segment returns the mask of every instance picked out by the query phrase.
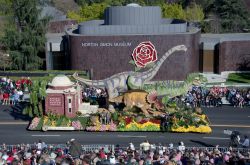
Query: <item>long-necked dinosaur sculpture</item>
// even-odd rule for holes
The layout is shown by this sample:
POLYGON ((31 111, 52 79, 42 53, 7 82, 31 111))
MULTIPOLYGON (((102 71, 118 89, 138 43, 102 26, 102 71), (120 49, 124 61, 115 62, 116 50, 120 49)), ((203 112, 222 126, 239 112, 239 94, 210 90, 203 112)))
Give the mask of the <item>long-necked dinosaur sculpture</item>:
POLYGON ((85 84, 90 86, 94 86, 100 88, 106 88, 109 95, 109 98, 113 98, 118 96, 120 91, 124 92, 124 91, 128 90, 128 86, 133 89, 139 88, 142 89, 141 87, 145 84, 143 83, 149 82, 156 74, 166 59, 175 52, 178 51, 187 51, 187 49, 185 45, 179 45, 174 47, 169 50, 162 56, 160 60, 158 60, 154 66, 150 69, 144 72, 137 72, 131 71, 119 73, 112 76, 108 78, 101 80, 91 80, 79 77, 78 77, 77 73, 74 73, 73 76, 75 79, 85 84))

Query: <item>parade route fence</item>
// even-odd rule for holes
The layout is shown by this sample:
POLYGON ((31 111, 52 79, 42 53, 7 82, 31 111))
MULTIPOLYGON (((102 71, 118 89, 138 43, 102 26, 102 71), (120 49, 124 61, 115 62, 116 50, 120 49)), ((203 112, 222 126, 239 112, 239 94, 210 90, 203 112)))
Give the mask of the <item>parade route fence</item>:
MULTIPOLYGON (((205 151, 209 151, 209 152, 213 151, 218 150, 223 153, 227 152, 228 151, 250 152, 250 148, 239 148, 221 147, 186 147, 184 148, 188 151, 193 151, 191 150, 198 151, 196 150, 205 151)), ((103 148, 108 150, 111 151, 115 151, 115 145, 111 144, 92 144, 88 145, 82 145, 82 152, 84 153, 88 153, 96 151, 94 150, 99 150, 103 148)), ((0 151, 2 150, 13 151, 14 149, 21 150, 26 150, 35 149, 37 148, 36 144, 20 144, 18 145, 0 145, 0 151)), ((46 144, 46 147, 44 148, 53 149, 57 149, 59 148, 64 150, 65 149, 69 147, 67 144, 46 144)), ((154 146, 152 150, 156 149, 160 146, 154 146)), ((129 147, 119 147, 125 150, 129 147)), ((135 148, 136 150, 140 150, 140 148, 135 148)), ((170 148, 173 149, 177 149, 175 146, 174 148, 170 148)), ((168 149, 171 149, 167 147, 165 147, 168 149)), ((161 146, 164 147, 166 146, 161 146)))

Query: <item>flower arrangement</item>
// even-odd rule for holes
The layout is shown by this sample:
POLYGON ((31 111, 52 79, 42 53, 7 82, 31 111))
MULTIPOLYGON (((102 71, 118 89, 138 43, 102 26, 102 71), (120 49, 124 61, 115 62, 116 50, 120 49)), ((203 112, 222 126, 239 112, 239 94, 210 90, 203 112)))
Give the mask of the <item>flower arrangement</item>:
POLYGON ((136 122, 132 117, 124 117, 119 123, 118 127, 118 131, 160 131, 160 120, 152 119, 141 119, 141 120, 136 122))
POLYGON ((111 120, 110 124, 105 125, 103 124, 97 124, 96 126, 92 126, 86 127, 86 130, 89 131, 103 131, 101 132, 106 131, 117 131, 117 125, 112 121, 111 120))
POLYGON ((138 123, 134 121, 129 124, 125 126, 125 130, 123 131, 160 131, 160 124, 158 124, 148 121, 142 124, 138 123))
POLYGON ((30 130, 35 130, 37 127, 41 119, 42 118, 35 117, 32 121, 28 128, 30 130))
POLYGON ((73 126, 75 130, 82 130, 83 128, 80 121, 78 120, 76 121, 72 121, 72 128, 73 126))
POLYGON ((190 126, 186 127, 188 128, 184 127, 172 127, 171 130, 173 132, 187 132, 202 133, 211 133, 212 131, 211 127, 203 125, 198 126, 200 127, 190 126))
POLYGON ((170 120, 170 122, 169 131, 176 132, 187 132, 204 133, 211 133, 212 131, 211 127, 209 127, 209 122, 207 116, 204 114, 200 115, 195 113, 188 114, 180 114, 176 113, 175 116, 174 114, 170 120))

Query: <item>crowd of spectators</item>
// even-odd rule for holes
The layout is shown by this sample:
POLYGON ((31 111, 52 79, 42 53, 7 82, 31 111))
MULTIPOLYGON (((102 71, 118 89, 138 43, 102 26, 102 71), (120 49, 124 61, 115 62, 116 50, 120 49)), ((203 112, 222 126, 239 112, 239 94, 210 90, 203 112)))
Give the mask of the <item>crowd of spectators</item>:
POLYGON ((27 87, 32 84, 31 80, 28 78, 23 77, 19 80, 15 81, 5 77, 0 79, 0 105, 14 105, 19 103, 19 101, 23 100, 23 95, 24 97, 25 90, 27 90, 27 87))
POLYGON ((81 145, 75 139, 71 139, 64 148, 50 146, 41 141, 41 140, 32 147, 25 145, 20 145, 9 151, 4 144, 0 150, 0 164, 3 165, 7 164, 8 165, 86 165, 90 164, 97 165, 121 165, 125 164, 134 165, 195 165, 205 164, 206 165, 229 164, 234 164, 245 165, 250 164, 250 152, 246 149, 241 151, 231 148, 226 151, 223 151, 217 146, 210 150, 206 148, 189 148, 185 147, 184 143, 180 142, 178 146, 174 147, 172 143, 168 145, 152 145, 146 140, 140 144, 140 148, 136 149, 133 143, 129 143, 128 147, 121 147, 117 145, 113 147, 104 146, 94 150, 95 151, 84 152, 81 145))
POLYGON ((222 105, 223 104, 222 100, 223 96, 229 103, 235 107, 237 107, 250 106, 250 88, 246 89, 240 89, 224 87, 218 87, 214 86, 210 88, 207 88, 199 86, 194 86, 190 89, 186 95, 181 98, 188 106, 195 107, 217 107, 222 105))

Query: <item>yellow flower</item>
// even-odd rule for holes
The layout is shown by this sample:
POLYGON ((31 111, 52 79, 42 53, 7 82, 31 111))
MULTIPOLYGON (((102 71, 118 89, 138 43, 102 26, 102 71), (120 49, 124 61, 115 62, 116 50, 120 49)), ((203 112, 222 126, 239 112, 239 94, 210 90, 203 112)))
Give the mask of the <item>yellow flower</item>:
POLYGON ((52 127, 55 127, 56 125, 56 121, 52 121, 51 124, 52 127))
POLYGON ((173 127, 170 129, 174 132, 190 132, 205 133, 211 133, 212 131, 212 129, 208 126, 207 126, 201 125, 203 126, 196 127, 192 126, 188 126, 188 128, 183 127, 179 127, 175 128, 173 127))
POLYGON ((70 121, 67 123, 67 127, 70 127, 71 126, 71 122, 70 121))
POLYGON ((45 115, 43 123, 44 125, 47 124, 49 118, 46 116, 45 115))

